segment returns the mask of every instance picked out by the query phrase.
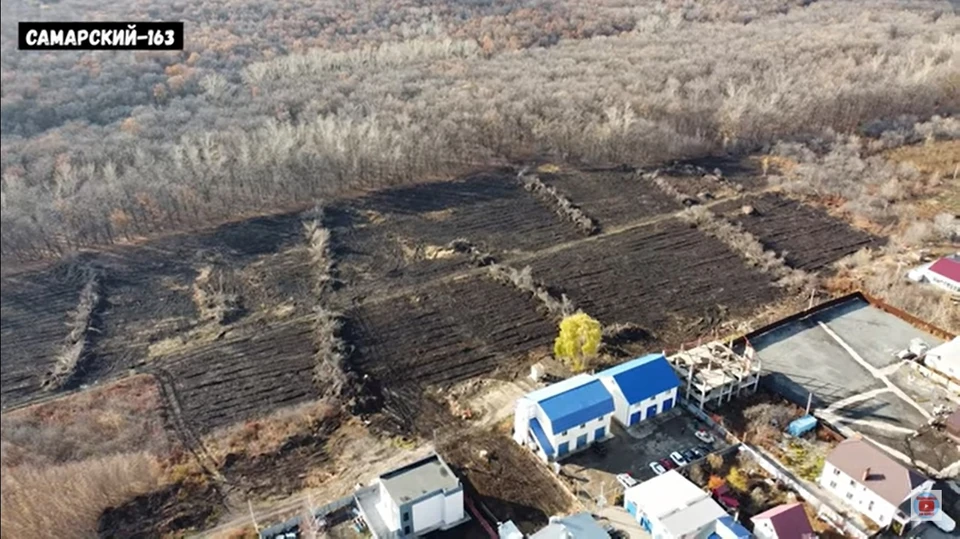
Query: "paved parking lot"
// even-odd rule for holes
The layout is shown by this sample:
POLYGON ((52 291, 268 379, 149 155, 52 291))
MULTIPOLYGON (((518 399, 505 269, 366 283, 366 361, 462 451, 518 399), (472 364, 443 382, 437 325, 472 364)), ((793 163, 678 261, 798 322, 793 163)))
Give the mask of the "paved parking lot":
MULTIPOLYGON (((615 423, 612 429, 614 437, 604 443, 606 454, 601 456, 591 449, 575 454, 562 461, 562 479, 588 507, 594 508, 601 494, 612 504, 617 493, 623 490, 615 478, 619 473, 629 473, 640 483, 655 476, 648 463, 668 457, 671 452, 695 447, 703 443, 694 436, 696 430, 708 427, 684 409, 677 407, 662 415, 626 430, 615 423)), ((712 446, 715 451, 727 446, 717 433, 713 433, 716 440, 712 446)))

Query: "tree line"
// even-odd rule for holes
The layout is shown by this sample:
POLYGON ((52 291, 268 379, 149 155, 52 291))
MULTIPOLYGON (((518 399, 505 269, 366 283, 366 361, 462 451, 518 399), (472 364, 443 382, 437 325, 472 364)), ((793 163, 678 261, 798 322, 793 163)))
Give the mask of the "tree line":
MULTIPOLYGON (((960 107, 960 93, 956 92, 956 15, 909 4, 817 3, 740 2, 751 20, 731 16, 731 1, 704 2, 697 11, 668 2, 656 8, 599 8, 597 16, 634 21, 605 36, 572 34, 546 46, 486 47, 482 36, 462 34, 471 18, 511 17, 515 10, 498 14, 492 5, 466 8, 464 24, 446 23, 443 15, 429 19, 434 26, 396 40, 367 41, 223 60, 210 69, 202 55, 163 75, 182 78, 186 91, 130 106, 101 122, 69 123, 31 135, 32 129, 3 127, 1 253, 22 259, 56 256, 78 248, 210 225, 220 221, 294 206, 359 188, 374 188, 448 177, 493 162, 517 162, 545 154, 571 162, 649 164, 722 152, 754 151, 779 142, 807 142, 836 133, 853 133, 878 120, 955 113, 960 107)), ((4 85, 3 121, 21 125, 21 73, 10 90, 4 85)), ((72 65, 73 70, 134 72, 115 56, 100 55, 100 67, 72 65)), ((77 81, 81 99, 52 98, 94 107, 83 92, 97 93, 83 80, 77 81)), ((3 68, 25 69, 22 55, 3 68)), ((426 9, 448 14, 457 4, 426 9)), ((516 19, 517 32, 529 24, 516 19)))

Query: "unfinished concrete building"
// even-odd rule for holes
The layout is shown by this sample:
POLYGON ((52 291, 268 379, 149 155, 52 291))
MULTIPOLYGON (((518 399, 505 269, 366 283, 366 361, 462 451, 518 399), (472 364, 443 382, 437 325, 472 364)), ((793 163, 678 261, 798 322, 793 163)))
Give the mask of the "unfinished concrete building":
POLYGON ((742 355, 737 353, 729 346, 723 342, 715 341, 687 350, 682 350, 668 358, 681 382, 680 394, 687 401, 702 409, 708 403, 713 402, 718 405, 729 401, 743 393, 753 393, 758 386, 761 372, 761 361, 754 353, 752 347, 748 346, 742 355))

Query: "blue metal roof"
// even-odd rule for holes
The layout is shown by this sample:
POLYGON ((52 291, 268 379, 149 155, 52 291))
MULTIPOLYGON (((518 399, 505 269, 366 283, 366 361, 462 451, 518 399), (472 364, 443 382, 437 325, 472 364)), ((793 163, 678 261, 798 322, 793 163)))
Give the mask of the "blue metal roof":
POLYGON ((744 527, 732 517, 728 515, 718 519, 718 531, 720 536, 724 539, 749 539, 754 536, 744 527), (719 530, 721 524, 726 530, 719 530))
POLYGON ((662 353, 657 353, 640 357, 601 372, 596 375, 600 377, 612 377, 623 393, 628 403, 632 405, 676 387, 680 384, 675 372, 662 353))
MULTIPOLYGON (((588 375, 582 375, 573 378, 578 380, 578 384, 561 392, 545 397, 541 394, 538 404, 550 420, 553 434, 557 434, 579 425, 587 422, 614 411, 614 405, 613 398, 600 381, 588 375)), ((538 392, 534 392, 527 397, 534 398, 538 392)))
POLYGON ((554 450, 539 421, 537 418, 533 418, 530 423, 530 427, 541 447, 548 456, 552 456, 554 454, 554 450))

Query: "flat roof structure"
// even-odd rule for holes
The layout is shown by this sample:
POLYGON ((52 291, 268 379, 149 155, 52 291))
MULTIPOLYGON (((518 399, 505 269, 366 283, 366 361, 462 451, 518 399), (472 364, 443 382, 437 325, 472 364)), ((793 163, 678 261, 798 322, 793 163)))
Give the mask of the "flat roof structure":
POLYGON ((906 438, 928 424, 937 401, 920 392, 920 380, 911 381, 910 367, 897 357, 897 353, 909 346, 913 339, 919 339, 932 348, 941 344, 943 340, 872 304, 861 296, 842 298, 761 329, 747 336, 763 363, 765 386, 803 407, 812 393, 813 414, 835 426, 849 428, 881 444, 886 451, 910 456, 936 470, 960 459, 956 444, 945 437, 928 433, 920 438, 906 438))
POLYGON ((678 537, 701 529, 720 518, 727 515, 723 508, 706 493, 675 470, 671 470, 628 489, 624 494, 625 500, 635 503, 638 510, 651 517, 658 519, 663 527, 678 537))
POLYGON ((390 496, 398 504, 408 502, 430 493, 440 491, 446 492, 460 488, 460 481, 444 461, 435 454, 380 476, 379 480, 390 496))

